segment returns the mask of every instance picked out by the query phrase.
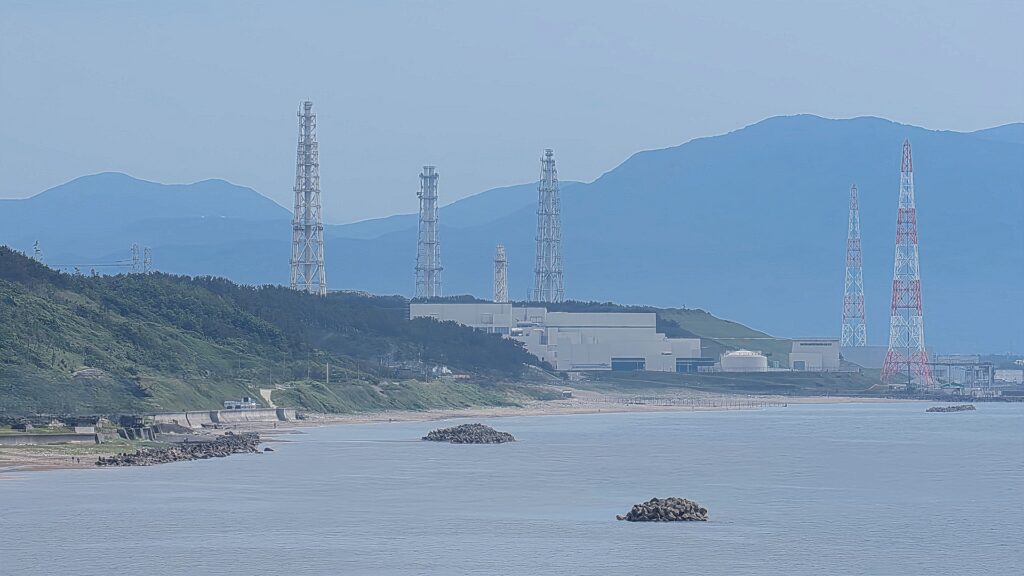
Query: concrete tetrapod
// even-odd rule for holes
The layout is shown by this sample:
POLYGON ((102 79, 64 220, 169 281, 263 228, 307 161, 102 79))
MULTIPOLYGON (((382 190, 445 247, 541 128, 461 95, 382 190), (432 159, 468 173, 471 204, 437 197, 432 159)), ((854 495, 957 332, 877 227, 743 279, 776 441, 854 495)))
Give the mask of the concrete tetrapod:
POLYGON ((653 498, 646 502, 635 505, 625 516, 619 515, 615 519, 637 522, 701 521, 707 521, 707 510, 695 502, 682 498, 671 497, 666 499, 653 498))
POLYGON ((440 429, 432 431, 422 438, 422 440, 454 443, 455 444, 492 444, 510 442, 514 442, 515 438, 510 433, 498 431, 486 425, 476 423, 472 424, 466 424, 450 428, 440 429))

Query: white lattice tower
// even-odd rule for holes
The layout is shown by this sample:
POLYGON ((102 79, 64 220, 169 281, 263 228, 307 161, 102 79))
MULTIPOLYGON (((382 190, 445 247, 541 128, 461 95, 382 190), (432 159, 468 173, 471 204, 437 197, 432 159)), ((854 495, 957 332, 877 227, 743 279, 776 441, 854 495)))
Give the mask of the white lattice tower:
POLYGON ((420 298, 433 298, 442 296, 440 245, 438 233, 438 221, 437 190, 438 174, 433 166, 423 166, 423 171, 420 175, 420 189, 418 196, 420 200, 419 229, 417 252, 415 297, 420 298))
POLYGON ((850 198, 847 245, 846 249, 842 331, 841 338, 841 346, 867 346, 861 239, 859 212, 859 199, 857 187, 853 185, 850 191, 850 198))
POLYGON ((497 245, 494 262, 494 290, 493 301, 496 303, 508 303, 508 279, 507 275, 508 267, 508 263, 504 245, 497 245))
POLYGON ((316 132, 316 114, 312 112, 312 101, 306 101, 301 104, 298 112, 299 126, 294 193, 293 227, 290 284, 290 288, 324 296, 327 292, 324 263, 323 228, 321 213, 318 147, 316 132))
POLYGON ((557 173, 552 149, 546 149, 541 160, 542 167, 538 190, 538 219, 536 243, 536 256, 534 290, 532 299, 537 302, 560 302, 564 300, 564 292, 561 247, 561 233, 560 200, 557 173))

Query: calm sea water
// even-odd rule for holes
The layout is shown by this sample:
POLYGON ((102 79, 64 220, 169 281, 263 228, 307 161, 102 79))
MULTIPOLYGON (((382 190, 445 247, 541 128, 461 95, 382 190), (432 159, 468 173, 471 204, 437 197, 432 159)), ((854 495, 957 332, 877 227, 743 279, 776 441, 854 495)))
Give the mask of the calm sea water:
POLYGON ((497 446, 456 446, 421 442, 416 439, 438 423, 397 423, 312 429, 267 454, 145 468, 24 473, 0 482, 0 573, 22 576, 64 574, 226 575, 445 574, 751 574, 1021 575, 1024 564, 1024 405, 980 404, 973 413, 927 414, 916 404, 797 406, 744 412, 621 414, 494 419, 487 422, 514 434, 520 442, 497 446), (709 523, 638 524, 615 521, 614 516, 653 496, 681 496, 696 500, 711 511, 709 523))

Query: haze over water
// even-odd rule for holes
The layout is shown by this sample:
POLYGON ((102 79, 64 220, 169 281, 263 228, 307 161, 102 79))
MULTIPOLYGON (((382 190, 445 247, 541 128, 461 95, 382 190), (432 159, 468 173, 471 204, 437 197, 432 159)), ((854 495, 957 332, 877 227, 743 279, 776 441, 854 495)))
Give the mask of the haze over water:
POLYGON ((0 573, 21 575, 137 573, 151 575, 210 574, 681 574, 1013 574, 1024 564, 1024 404, 979 404, 976 413, 925 414, 926 403, 799 406, 752 411, 497 418, 486 422, 516 435, 517 443, 492 446, 459 446, 419 442, 418 438, 439 423, 402 423, 312 428, 270 453, 135 469, 73 470, 19 474, 0 482, 0 529, 9 539, 0 552, 0 573), (709 509, 710 523, 637 524, 615 521, 614 516, 653 496, 690 497, 709 509))

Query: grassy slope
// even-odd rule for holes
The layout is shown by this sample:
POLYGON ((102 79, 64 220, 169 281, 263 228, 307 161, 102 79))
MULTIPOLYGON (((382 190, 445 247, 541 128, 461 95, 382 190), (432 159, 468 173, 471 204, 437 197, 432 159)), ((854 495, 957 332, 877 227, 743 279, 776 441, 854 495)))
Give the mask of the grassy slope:
POLYGON ((283 405, 300 405, 322 412, 349 412, 391 410, 420 410, 432 408, 459 408, 488 405, 508 405, 513 404, 502 389, 469 383, 457 383, 440 381, 424 382, 413 380, 405 380, 376 383, 348 383, 340 386, 326 387, 324 383, 312 381, 296 383, 287 389, 274 391, 273 398, 275 403, 283 405))
POLYGON ((258 389, 284 383, 295 386, 280 403, 335 410, 492 404, 503 402, 504 395, 477 385, 388 384, 376 374, 381 355, 400 361, 423 361, 426 365, 443 364, 477 375, 479 381, 515 377, 525 362, 536 361, 516 344, 449 323, 406 319, 404 299, 341 294, 319 298, 280 288, 244 288, 219 279, 179 277, 159 274, 106 277, 84 277, 57 273, 0 246, 0 413, 50 412, 71 413, 99 413, 217 408, 224 399, 245 396, 258 397, 258 389), (322 379, 329 362, 332 382, 330 389, 300 382, 322 379), (80 373, 85 368, 99 369, 99 373, 80 373))
POLYGON ((725 351, 737 349, 746 349, 763 352, 772 360, 780 361, 780 367, 788 367, 789 363, 788 356, 791 350, 791 340, 776 338, 735 322, 718 318, 702 310, 696 310, 671 308, 657 310, 659 317, 676 322, 681 327, 705 340, 702 344, 704 356, 717 358, 725 351))

